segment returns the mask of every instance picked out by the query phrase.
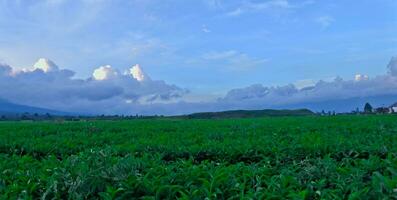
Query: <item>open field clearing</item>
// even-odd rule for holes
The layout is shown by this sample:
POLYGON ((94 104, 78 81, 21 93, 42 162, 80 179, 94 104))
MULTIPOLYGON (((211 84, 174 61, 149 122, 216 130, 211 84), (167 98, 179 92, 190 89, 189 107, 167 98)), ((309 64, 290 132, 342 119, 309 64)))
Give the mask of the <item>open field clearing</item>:
POLYGON ((371 116, 287 117, 248 119, 207 120, 150 119, 117 121, 53 122, 0 122, 0 199, 7 199, 163 199, 337 199, 397 199, 397 116, 389 115, 371 116))

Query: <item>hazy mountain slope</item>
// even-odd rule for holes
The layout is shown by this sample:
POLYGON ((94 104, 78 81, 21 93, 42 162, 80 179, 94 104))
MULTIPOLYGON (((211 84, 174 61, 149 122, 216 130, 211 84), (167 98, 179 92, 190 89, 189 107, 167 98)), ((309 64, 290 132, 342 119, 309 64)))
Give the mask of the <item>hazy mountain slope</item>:
POLYGON ((397 95, 385 95, 383 96, 364 97, 356 98, 352 98, 336 100, 332 100, 317 102, 311 102, 299 104, 285 106, 281 107, 284 109, 307 108, 315 112, 320 112, 323 110, 327 111, 346 112, 350 112, 357 109, 357 108, 362 111, 366 102, 370 103, 374 107, 388 107, 397 102, 397 95))
POLYGON ((17 104, 6 101, 7 100, 0 99, 0 114, 11 114, 30 113, 45 114, 47 113, 55 115, 67 115, 67 113, 48 109, 35 107, 22 105, 17 104))

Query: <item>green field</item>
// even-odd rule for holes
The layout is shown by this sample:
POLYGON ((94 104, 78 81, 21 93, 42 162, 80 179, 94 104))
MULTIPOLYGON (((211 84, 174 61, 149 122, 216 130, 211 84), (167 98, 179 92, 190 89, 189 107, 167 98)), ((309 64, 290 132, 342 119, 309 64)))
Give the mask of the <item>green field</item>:
POLYGON ((0 122, 0 199, 189 199, 382 199, 397 199, 397 116, 374 116, 281 117, 269 118, 209 120, 163 119, 145 119, 117 121, 44 122, 0 122))

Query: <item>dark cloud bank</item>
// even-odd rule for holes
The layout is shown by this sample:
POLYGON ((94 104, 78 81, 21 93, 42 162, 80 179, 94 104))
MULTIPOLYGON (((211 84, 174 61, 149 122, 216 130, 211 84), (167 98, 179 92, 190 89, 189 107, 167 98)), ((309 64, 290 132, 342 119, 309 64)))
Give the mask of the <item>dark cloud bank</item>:
POLYGON ((4 64, 0 65, 0 98, 16 103, 76 113, 96 114, 179 114, 195 112, 227 110, 232 109, 295 108, 308 108, 316 111, 325 110, 334 110, 338 112, 351 111, 368 101, 376 106, 387 105, 397 102, 397 57, 393 57, 387 67, 387 73, 372 78, 362 75, 356 76, 355 80, 343 80, 339 78, 329 82, 319 81, 313 85, 299 89, 293 84, 274 87, 268 87, 258 84, 243 88, 230 90, 225 96, 211 102, 190 103, 183 100, 183 96, 189 93, 186 89, 160 81, 151 80, 137 64, 122 74, 110 66, 103 66, 96 69, 92 77, 85 79, 74 78, 74 72, 69 70, 61 69, 49 60, 41 59, 30 69, 15 71, 9 66, 4 64))

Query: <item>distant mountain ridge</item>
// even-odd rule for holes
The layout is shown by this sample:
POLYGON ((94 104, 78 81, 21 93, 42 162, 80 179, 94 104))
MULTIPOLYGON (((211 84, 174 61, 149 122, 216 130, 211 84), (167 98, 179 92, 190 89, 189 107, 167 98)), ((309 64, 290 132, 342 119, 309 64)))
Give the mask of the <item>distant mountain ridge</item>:
POLYGON ((278 107, 276 109, 280 108, 287 109, 303 108, 307 108, 315 112, 321 112, 322 110, 327 111, 335 111, 338 113, 348 112, 355 111, 357 108, 362 111, 366 102, 370 103, 374 107, 389 107, 395 104, 397 99, 397 95, 377 95, 379 96, 365 97, 360 97, 344 99, 336 100, 329 100, 317 102, 310 102, 290 105, 286 106, 278 107))
POLYGON ((11 115, 18 114, 29 113, 34 114, 32 113, 42 114, 46 114, 46 113, 54 115, 70 115, 70 113, 64 112, 48 109, 30 106, 23 105, 12 103, 6 100, 2 99, 0 99, 0 114, 5 115, 11 115))
MULTIPOLYGON (((343 99, 339 100, 330 100, 315 102, 311 102, 288 105, 284 105, 273 107, 268 107, 268 109, 262 110, 257 109, 254 107, 235 107, 231 105, 228 107, 233 109, 223 108, 227 111, 209 111, 205 107, 202 109, 190 112, 191 114, 182 114, 174 117, 191 118, 202 118, 206 119, 219 118, 250 118, 272 116, 300 116, 313 115, 314 112, 329 111, 339 113, 346 113, 358 110, 362 111, 365 103, 370 103, 374 108, 381 107, 397 107, 397 95, 384 95, 382 96, 364 97, 343 99), (200 112, 200 110, 207 111, 209 112, 200 112)), ((49 113, 47 114, 62 116, 75 116, 79 115, 90 116, 96 115, 88 112, 84 114, 80 112, 70 111, 72 112, 67 112, 38 107, 23 105, 11 102, 0 98, 0 115, 18 115, 26 113, 33 114, 37 113, 41 115, 49 113)), ((266 108, 265 104, 262 108, 266 108)))
POLYGON ((195 113, 182 116, 191 119, 212 119, 233 118, 250 118, 265 117, 286 116, 308 116, 316 114, 314 113, 308 109, 304 109, 286 110, 265 109, 263 110, 236 110, 217 112, 209 112, 195 113))

